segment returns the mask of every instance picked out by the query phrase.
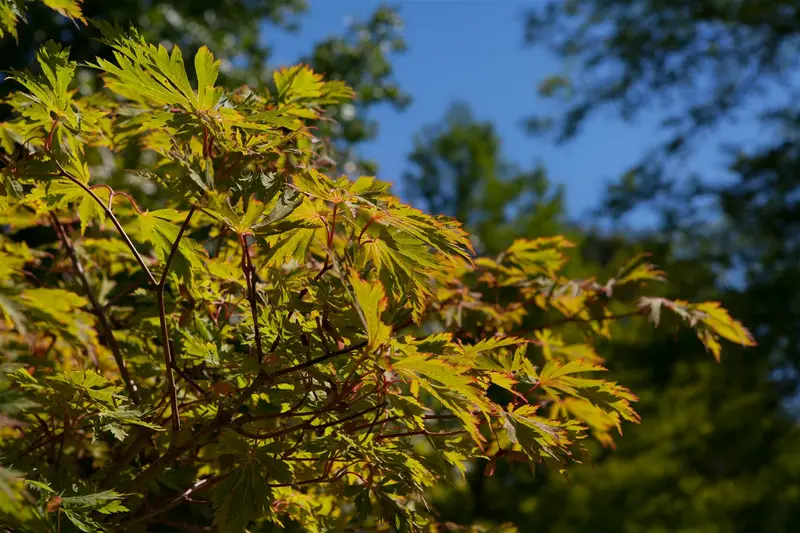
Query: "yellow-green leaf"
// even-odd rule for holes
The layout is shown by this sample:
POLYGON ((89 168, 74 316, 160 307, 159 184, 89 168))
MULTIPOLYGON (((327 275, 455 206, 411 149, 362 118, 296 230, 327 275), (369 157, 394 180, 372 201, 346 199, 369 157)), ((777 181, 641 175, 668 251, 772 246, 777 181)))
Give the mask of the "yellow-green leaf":
POLYGON ((350 271, 350 282, 354 292, 356 307, 366 329, 368 337, 368 347, 373 350, 388 341, 391 336, 392 331, 391 327, 383 323, 381 317, 387 306, 387 299, 383 287, 380 283, 370 283, 359 276, 357 272, 350 271))

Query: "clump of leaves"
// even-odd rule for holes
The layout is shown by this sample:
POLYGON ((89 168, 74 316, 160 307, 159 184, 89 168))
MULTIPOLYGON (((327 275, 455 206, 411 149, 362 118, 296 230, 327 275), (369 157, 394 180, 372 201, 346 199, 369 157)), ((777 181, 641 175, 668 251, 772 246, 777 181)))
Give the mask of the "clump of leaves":
POLYGON ((608 282, 566 279, 561 275, 570 243, 561 237, 516 242, 498 258, 474 257, 467 234, 451 219, 425 214, 391 197, 388 185, 370 177, 333 176, 319 171, 317 139, 307 124, 325 118, 325 107, 346 102, 353 94, 342 82, 327 82, 304 65, 276 72, 271 89, 228 89, 216 85, 219 64, 205 47, 193 59, 193 78, 188 75, 180 49, 151 45, 136 34, 99 24, 114 58, 86 66, 102 71, 106 89, 82 98, 69 88, 77 67, 66 49, 49 42, 38 54, 38 72, 13 72, 22 89, 8 99, 16 118, 2 125, 2 239, 0 243, 0 341, 3 347, 0 432, 0 520, 16 531, 162 531, 175 525, 231 531, 265 531, 302 524, 302 530, 434 531, 437 515, 425 502, 427 490, 478 458, 551 463, 558 468, 580 458, 580 440, 591 435, 609 445, 624 421, 637 422, 633 393, 606 378, 593 342, 610 335, 613 321, 648 315, 657 325, 663 308, 683 319, 718 358, 721 338, 752 346, 750 334, 715 303, 672 302, 639 293, 647 283, 663 281, 663 274, 639 257, 608 282), (162 209, 143 211, 132 195, 95 180, 88 161, 98 151, 114 156, 132 148, 149 154, 150 167, 131 171, 159 186, 162 209), (524 318, 539 309, 556 315, 551 324, 526 329, 524 318), (559 330, 577 327, 584 339, 574 344, 559 330))
POLYGON ((25 19, 25 4, 32 1, 37 1, 42 3, 51 9, 63 16, 76 21, 86 22, 81 7, 81 0, 0 0, 0 39, 9 34, 16 40, 18 36, 17 25, 25 19))

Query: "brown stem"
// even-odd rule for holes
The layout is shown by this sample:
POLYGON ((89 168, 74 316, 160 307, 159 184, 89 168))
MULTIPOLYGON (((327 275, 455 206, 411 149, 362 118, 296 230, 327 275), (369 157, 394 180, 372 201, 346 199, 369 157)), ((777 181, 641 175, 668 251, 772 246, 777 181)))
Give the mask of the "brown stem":
POLYGON ((59 237, 73 264, 74 271, 79 279, 97 317, 107 344, 112 353, 126 389, 133 403, 138 405, 140 401, 138 389, 129 372, 113 333, 111 326, 103 308, 97 299, 88 281, 84 268, 77 255, 71 240, 55 214, 51 212, 51 219, 55 230, 59 237))
POLYGON ((360 247, 362 238, 365 233, 370 226, 374 223, 375 219, 375 217, 371 217, 368 221, 364 226, 358 236, 357 241, 357 247, 360 247))
POLYGON ((53 138, 57 127, 60 121, 60 117, 57 117, 53 120, 51 128, 46 138, 44 143, 44 147, 47 152, 50 152, 53 138))
POLYGON ((166 313, 163 290, 157 290, 158 307, 161 331, 161 338, 164 352, 165 372, 165 376, 168 386, 168 392, 170 400, 172 426, 173 432, 177 432, 180 428, 177 395, 174 376, 172 372, 173 366, 173 361, 169 338, 169 330, 166 317, 166 313))
POLYGON ((451 436, 466 433, 466 430, 445 431, 439 432, 433 432, 425 430, 420 430, 416 431, 412 431, 379 435, 375 439, 380 440, 394 438, 399 438, 403 437, 420 435, 431 436, 451 436))
POLYGON ((156 286, 162 341, 165 363, 165 376, 167 381, 170 400, 172 426, 173 432, 177 432, 180 428, 179 410, 174 376, 172 370, 177 367, 172 350, 164 300, 164 291, 171 264, 178 250, 180 242, 196 209, 193 205, 187 215, 172 246, 159 281, 156 286))
POLYGON ((605 317, 593 318, 582 318, 576 315, 568 316, 540 326, 533 328, 533 331, 539 331, 545 329, 549 329, 555 326, 562 325, 568 323, 580 323, 603 322, 621 319, 646 314, 640 309, 633 311, 605 317))
POLYGON ((171 263, 173 261, 174 257, 178 250, 180 242, 190 222, 192 217, 196 210, 196 206, 192 206, 188 212, 186 217, 172 246, 164 267, 158 286, 162 291, 166 283, 171 263))
POLYGON ((201 388, 191 377, 184 371, 179 368, 177 364, 173 364, 173 368, 179 375, 182 379, 186 381, 189 385, 203 396, 207 398, 210 394, 201 388))
POLYGON ((111 207, 112 203, 114 197, 119 196, 126 198, 131 206, 139 215, 143 215, 144 211, 140 208, 134 199, 128 193, 115 191, 113 188, 106 184, 97 184, 90 187, 93 190, 97 188, 103 188, 109 191, 109 208, 111 207))
MULTIPOLYGON (((324 263, 322 268, 313 279, 313 282, 317 282, 326 272, 332 268, 328 261, 328 257, 326 256, 324 263)), ((298 299, 301 300, 309 290, 307 286, 298 293, 298 299)))
POLYGON ((259 363, 263 362, 264 356, 261 340, 260 329, 258 321, 258 314, 256 298, 256 292, 255 269, 253 266, 245 236, 240 235, 239 239, 242 250, 242 269, 247 285, 247 298, 250 304, 252 318, 254 326, 254 331, 256 351, 259 363))
POLYGON ((272 373, 270 376, 273 379, 290 373, 308 368, 336 357, 342 355, 355 351, 367 345, 368 341, 363 341, 333 352, 332 352, 293 366, 284 368, 272 373))
POLYGON ((289 483, 281 483, 273 484, 267 483, 268 486, 273 487, 289 487, 301 485, 313 484, 317 483, 321 484, 334 482, 349 474, 356 476, 362 479, 358 474, 346 470, 356 462, 352 462, 338 471, 331 477, 328 477, 328 472, 319 477, 306 480, 296 481, 289 483))
POLYGON ((134 493, 140 490, 148 483, 162 472, 185 451, 200 443, 201 439, 225 425, 225 420, 221 419, 202 428, 194 434, 192 439, 182 445, 171 446, 152 463, 146 468, 124 488, 125 492, 130 493, 134 493))
POLYGON ((334 203, 332 214, 331 223, 328 235, 327 242, 327 248, 331 250, 335 232, 336 220, 338 205, 338 203, 334 203))
POLYGON ((110 467, 104 474, 100 482, 100 488, 108 488, 115 481, 117 477, 122 471, 147 444, 149 441, 152 430, 142 427, 137 427, 137 433, 129 447, 123 453, 110 467))
POLYGON ((316 430, 334 426, 353 420, 368 413, 373 411, 382 409, 386 405, 385 403, 366 408, 359 411, 355 413, 334 421, 321 424, 317 425, 313 425, 308 428, 311 430, 316 430))
POLYGON ((224 474, 199 481, 179 495, 164 502, 154 509, 143 515, 121 523, 116 526, 117 530, 126 529, 132 526, 141 524, 163 513, 168 511, 181 503, 187 500, 193 495, 201 491, 206 490, 214 486, 224 479, 224 474))

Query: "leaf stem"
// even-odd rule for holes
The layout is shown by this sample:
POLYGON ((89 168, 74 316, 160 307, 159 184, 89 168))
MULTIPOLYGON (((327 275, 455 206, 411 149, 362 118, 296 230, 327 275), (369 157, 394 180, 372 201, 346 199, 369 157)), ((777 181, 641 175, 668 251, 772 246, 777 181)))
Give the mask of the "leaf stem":
POLYGON ((170 266, 179 248, 180 242, 197 208, 193 205, 188 212, 186 217, 172 246, 164 267, 161 278, 158 283, 159 288, 162 292, 167 280, 170 266))
MULTIPOLYGON (((647 314, 640 309, 637 310, 609 316, 596 318, 595 317, 583 318, 578 316, 577 314, 552 321, 552 322, 535 327, 532 331, 540 331, 544 329, 549 329, 555 326, 562 325, 568 323, 581 323, 604 322, 637 316, 641 316, 647 314)), ((515 335, 514 333, 509 335, 515 335)))

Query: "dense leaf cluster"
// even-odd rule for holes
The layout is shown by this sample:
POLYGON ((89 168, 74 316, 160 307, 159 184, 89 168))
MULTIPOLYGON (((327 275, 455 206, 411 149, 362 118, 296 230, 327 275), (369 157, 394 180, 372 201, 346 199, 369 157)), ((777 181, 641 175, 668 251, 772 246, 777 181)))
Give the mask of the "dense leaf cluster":
POLYGON ((225 532, 300 527, 308 531, 435 531, 437 514, 427 503, 428 489, 469 468, 471 458, 563 465, 581 458, 581 440, 591 436, 608 445, 624 421, 637 422, 633 393, 606 378, 592 343, 611 334, 611 322, 647 316, 657 325, 669 315, 693 328, 704 345, 719 359, 721 338, 752 346, 750 334, 715 302, 691 303, 647 296, 641 289, 663 280, 663 272, 637 257, 609 280, 567 278, 562 274, 570 242, 561 237, 516 241, 497 257, 475 257, 468 236, 454 219, 426 214, 391 197, 388 185, 368 176, 355 179, 327 174, 326 147, 309 125, 326 119, 325 109, 351 99, 353 90, 302 65, 277 71, 269 88, 230 90, 217 85, 220 64, 207 48, 200 48, 192 60, 195 76, 189 77, 180 49, 152 45, 133 30, 125 32, 99 22, 110 56, 85 66, 101 71, 106 89, 81 97, 72 88, 77 67, 66 49, 50 42, 39 51, 37 71, 12 74, 21 89, 6 100, 15 117, 2 125, 2 235, 0 253, 3 371, 0 381, 0 522, 14 531, 137 531, 213 527, 225 532), (95 179, 89 153, 119 154, 132 147, 143 151, 148 165, 129 171, 156 187, 166 207, 144 210, 129 192, 95 179), (535 309, 549 309, 562 318, 535 328, 523 327, 525 317, 535 309), (582 324, 586 341, 568 344, 557 331, 563 324, 582 324), (26 241, 26 230, 48 226, 52 239, 43 243, 26 241))

